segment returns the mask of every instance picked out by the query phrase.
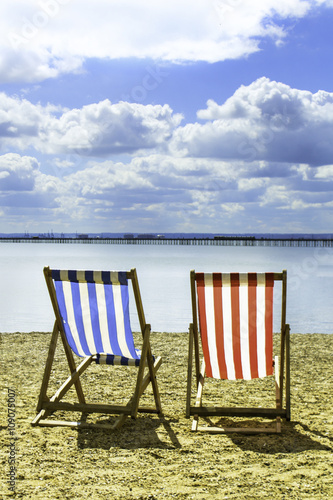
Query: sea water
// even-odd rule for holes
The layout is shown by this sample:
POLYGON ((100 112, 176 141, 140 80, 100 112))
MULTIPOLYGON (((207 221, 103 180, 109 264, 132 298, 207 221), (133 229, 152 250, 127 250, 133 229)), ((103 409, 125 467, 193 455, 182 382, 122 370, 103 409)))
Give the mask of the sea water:
MULTIPOLYGON (((169 332, 186 332, 191 321, 190 270, 209 272, 281 272, 284 268, 288 271, 287 302, 287 319, 294 333, 333 333, 333 248, 306 248, 219 246, 130 245, 118 244, 99 244, 15 243, 0 242, 0 332, 52 331, 54 317, 43 274, 43 267, 67 269, 124 270, 136 267, 147 322, 151 324, 152 331, 169 332)), ((138 329, 138 322, 132 308, 131 317, 133 331, 138 329)), ((275 284, 275 298, 277 303, 281 296, 280 283, 275 284)), ((274 319, 274 330, 279 331, 279 321, 274 319)))

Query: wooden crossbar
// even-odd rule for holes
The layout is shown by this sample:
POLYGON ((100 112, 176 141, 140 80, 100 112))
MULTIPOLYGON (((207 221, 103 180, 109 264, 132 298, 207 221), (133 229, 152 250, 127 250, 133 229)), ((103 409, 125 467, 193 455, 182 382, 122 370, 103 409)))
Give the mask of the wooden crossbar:
POLYGON ((265 417, 269 419, 273 419, 277 417, 277 416, 286 418, 286 410, 275 408, 255 408, 233 407, 193 406, 191 408, 191 413, 202 417, 209 416, 213 416, 219 417, 223 416, 248 417, 265 417))
MULTIPOLYGON (((47 402, 43 405, 45 409, 53 411, 60 410, 87 413, 94 413, 117 414, 122 414, 131 415, 132 411, 130 407, 125 407, 125 408, 121 405, 95 404, 90 403, 83 404, 79 403, 57 402, 47 402)), ((139 412, 156 413, 160 413, 155 407, 139 407, 137 411, 139 412)))

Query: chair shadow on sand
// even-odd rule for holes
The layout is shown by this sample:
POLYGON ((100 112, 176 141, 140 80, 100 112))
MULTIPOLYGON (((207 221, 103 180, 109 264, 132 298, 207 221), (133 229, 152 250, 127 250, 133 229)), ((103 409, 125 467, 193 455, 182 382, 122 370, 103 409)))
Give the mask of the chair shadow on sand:
MULTIPOLYGON (((135 421, 127 420, 122 431, 110 432, 106 430, 89 429, 83 428, 78 430, 77 444, 80 449, 90 448, 109 449, 113 447, 118 447, 130 450, 134 449, 145 448, 170 450, 183 448, 174 430, 174 425, 179 425, 178 419, 161 416, 151 419, 147 418, 139 419, 135 421)), ((244 451, 250 451, 270 455, 292 453, 299 453, 312 450, 323 451, 332 451, 333 447, 320 442, 315 438, 324 438, 333 444, 333 438, 309 427, 301 422, 293 421, 284 424, 282 434, 261 434, 251 435, 236 433, 225 434, 226 438, 231 440, 235 445, 244 451)), ((212 438, 221 440, 221 450, 223 449, 222 436, 210 434, 212 438)), ((111 423, 109 418, 104 421, 100 420, 101 423, 111 423)), ((209 434, 206 434, 207 446, 209 446, 209 434)), ((223 426, 226 421, 220 422, 223 426)))
MULTIPOLYGON (((89 448, 96 448, 108 450, 113 447, 118 447, 126 449, 151 448, 162 449, 180 449, 181 445, 171 424, 177 422, 177 419, 170 419, 160 414, 160 417, 148 418, 139 418, 134 421, 130 419, 127 420, 121 430, 110 432, 103 429, 90 429, 84 428, 78 429, 77 446, 82 449, 89 448)), ((111 418, 99 419, 99 423, 104 424, 112 424, 112 416, 111 418)), ((83 415, 82 421, 86 420, 83 415)))
POLYGON ((274 434, 264 434, 250 435, 230 434, 228 435, 232 442, 244 451, 250 451, 258 453, 270 454, 291 453, 299 453, 310 450, 327 451, 332 451, 333 447, 319 442, 316 438, 323 438, 333 443, 333 438, 309 427, 301 422, 294 421, 283 424, 283 428, 282 433, 278 435, 274 434))

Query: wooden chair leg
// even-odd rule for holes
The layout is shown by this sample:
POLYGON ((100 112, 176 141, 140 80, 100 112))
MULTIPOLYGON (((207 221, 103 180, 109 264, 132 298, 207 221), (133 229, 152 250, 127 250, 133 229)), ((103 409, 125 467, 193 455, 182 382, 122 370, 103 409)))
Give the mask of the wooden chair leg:
POLYGON ((49 348, 48 355, 45 367, 40 393, 38 402, 37 407, 37 412, 41 412, 43 401, 47 400, 47 392, 49 381, 55 353, 59 332, 56 321, 55 321, 50 343, 49 348))
MULTIPOLYGON (((275 377, 276 397, 276 408, 279 409, 281 408, 281 397, 280 378, 280 374, 279 359, 277 355, 275 358, 275 367, 274 365, 275 371, 275 377)), ((281 418, 277 416, 276 421, 276 432, 279 433, 281 432, 281 418)))
POLYGON ((290 412, 290 327, 288 323, 286 326, 286 404, 286 421, 290 421, 291 417, 290 412))
POLYGON ((192 382, 193 360, 193 347, 194 343, 193 332, 193 324, 190 324, 189 331, 189 339, 188 360, 187 385, 186 407, 186 418, 189 418, 190 416, 191 394, 192 390, 192 382))
MULTIPOLYGON (((205 366, 205 361, 203 360, 200 373, 198 387, 195 406, 197 407, 201 407, 202 405, 202 398, 204 382, 205 366)), ((198 427, 198 422, 199 418, 198 415, 194 415, 193 421, 192 424, 192 431, 197 431, 198 427)))
MULTIPOLYGON (((139 393, 139 399, 148 386, 151 381, 151 376, 150 372, 146 374, 147 375, 143 378, 139 393)), ((119 429, 124 423, 128 417, 129 415, 124 414, 120 416, 119 416, 116 421, 113 425, 113 429, 119 429)), ((155 377, 157 372, 162 362, 162 358, 158 357, 155 361, 153 367, 154 379, 155 377)), ((129 407, 132 405, 133 401, 133 396, 128 402, 126 406, 129 407)))
POLYGON ((138 372, 136 386, 133 398, 133 405, 131 415, 132 418, 136 418, 137 413, 139 404, 140 394, 140 390, 144 375, 145 366, 148 355, 149 349, 149 343, 150 325, 147 325, 143 334, 144 338, 141 354, 141 357, 138 372))

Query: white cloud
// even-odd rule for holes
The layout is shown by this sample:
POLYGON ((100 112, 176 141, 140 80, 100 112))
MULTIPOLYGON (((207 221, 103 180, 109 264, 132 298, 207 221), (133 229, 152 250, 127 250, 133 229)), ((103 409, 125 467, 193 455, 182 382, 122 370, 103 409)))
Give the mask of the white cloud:
POLYGON ((277 211, 290 214, 290 224, 297 224, 303 228, 300 214, 319 209, 328 218, 332 208, 330 192, 311 191, 307 183, 302 186, 303 169, 293 164, 289 165, 289 177, 266 177, 266 164, 227 162, 202 158, 177 158, 166 155, 152 155, 133 158, 130 163, 90 160, 83 162, 80 170, 60 178, 43 173, 36 159, 15 154, 8 154, 0 157, 0 191, 2 212, 7 221, 21 225, 34 218, 40 224, 44 221, 50 220, 55 231, 77 230, 92 232, 106 231, 112 219, 112 231, 134 230, 141 231, 190 231, 217 232, 221 230, 230 232, 245 231, 272 231, 278 224, 277 211), (10 177, 11 185, 7 184, 10 177))
POLYGON ((181 126, 182 117, 174 113, 169 106, 133 104, 122 102, 114 104, 107 100, 74 109, 34 104, 25 99, 0 94, 0 145, 3 151, 16 150, 0 156, 0 194, 3 217, 22 226, 25 219, 50 220, 54 230, 105 231, 112 219, 114 231, 132 230, 145 231, 221 231, 270 231, 281 226, 281 214, 288 220, 289 229, 311 227, 313 231, 320 215, 329 222, 332 212, 333 172, 331 162, 333 146, 333 94, 322 91, 312 94, 263 78, 246 87, 242 86, 222 105, 209 100, 206 109, 199 112, 199 118, 206 121, 181 126), (309 157, 312 163, 297 160, 309 157), (255 150, 255 157, 245 153, 255 150))
POLYGON ((33 0, 2 0, 0 7, 0 48, 2 55, 0 70, 0 81, 37 81, 58 76, 63 73, 79 71, 85 58, 122 58, 127 57, 150 58, 168 61, 204 61, 213 62, 245 56, 259 50, 261 39, 268 37, 280 43, 287 35, 282 23, 284 19, 304 17, 314 6, 324 3, 301 0, 200 0, 170 0, 166 2, 126 0, 96 0, 92 2, 88 0, 41 0, 37 2, 33 0))
MULTIPOLYGON (((51 154, 68 154, 102 156, 118 153, 132 153, 142 149, 163 148, 171 136, 173 131, 181 123, 182 115, 174 114, 168 105, 145 105, 123 102, 113 104, 108 100, 85 106, 81 109, 68 110, 49 105, 45 107, 32 104, 28 100, 8 97, 3 93, 0 93, 0 144, 4 148, 14 147, 24 149, 33 146, 36 150, 51 154)), ((65 162, 71 161, 67 158, 65 162)))
POLYGON ((333 180, 333 166, 331 163, 330 165, 326 165, 318 167, 316 172, 315 177, 319 179, 329 180, 333 180))
POLYGON ((242 205, 238 203, 231 203, 233 202, 226 204, 222 204, 221 207, 226 213, 229 216, 233 216, 236 214, 245 210, 245 207, 242 205))
POLYGON ((13 153, 10 153, 0 156, 0 192, 17 191, 32 191, 34 188, 36 174, 39 168, 39 164, 35 158, 24 156, 23 157, 18 154, 13 153))
POLYGON ((333 93, 321 91, 314 93, 291 88, 287 85, 264 78, 260 78, 248 86, 241 86, 223 105, 218 105, 212 100, 207 101, 207 109, 198 111, 198 117, 208 121, 203 124, 195 123, 178 128, 174 135, 172 150, 181 152, 186 155, 197 157, 211 157, 225 159, 229 158, 247 161, 261 160, 283 162, 307 163, 314 166, 324 164, 331 161, 333 150, 333 93))
POLYGON ((239 180, 238 185, 240 191, 248 191, 256 189, 261 188, 267 184, 269 179, 265 178, 243 178, 239 180))
POLYGON ((95 104, 88 105, 79 110, 72 110, 64 112, 60 118, 53 118, 45 131, 47 141, 43 140, 42 148, 49 152, 74 152, 85 155, 105 155, 113 153, 131 153, 139 150, 161 146, 170 138, 174 128, 179 125, 182 118, 181 115, 173 115, 171 108, 167 105, 150 105, 144 106, 140 104, 122 102, 112 105, 109 99, 95 104))

